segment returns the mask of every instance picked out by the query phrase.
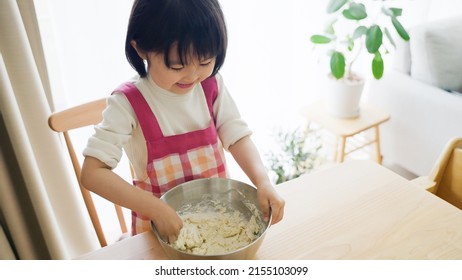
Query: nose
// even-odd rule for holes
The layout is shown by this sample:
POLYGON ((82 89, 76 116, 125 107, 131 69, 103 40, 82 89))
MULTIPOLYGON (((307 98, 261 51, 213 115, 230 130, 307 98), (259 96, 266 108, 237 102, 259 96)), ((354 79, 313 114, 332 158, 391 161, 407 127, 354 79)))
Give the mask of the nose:
POLYGON ((186 73, 186 76, 189 78, 197 78, 198 74, 198 72, 199 68, 193 65, 192 66, 191 65, 186 73))
POLYGON ((192 64, 188 66, 185 72, 185 74, 184 79, 189 81, 192 82, 196 80, 200 77, 201 73, 201 69, 199 65, 192 64))

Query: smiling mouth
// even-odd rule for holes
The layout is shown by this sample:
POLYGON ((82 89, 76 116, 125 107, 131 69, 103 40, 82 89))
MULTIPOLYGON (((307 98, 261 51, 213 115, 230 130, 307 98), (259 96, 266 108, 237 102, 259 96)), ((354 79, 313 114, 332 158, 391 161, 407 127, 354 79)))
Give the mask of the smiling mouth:
POLYGON ((195 83, 184 84, 180 83, 176 83, 177 86, 184 89, 191 88, 194 84, 195 83))

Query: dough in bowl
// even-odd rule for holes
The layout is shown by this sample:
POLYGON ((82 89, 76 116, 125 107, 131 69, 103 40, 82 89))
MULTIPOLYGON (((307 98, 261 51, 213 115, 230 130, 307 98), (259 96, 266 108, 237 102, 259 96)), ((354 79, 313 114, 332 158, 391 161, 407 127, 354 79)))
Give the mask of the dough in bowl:
POLYGON ((258 238, 261 227, 257 221, 257 211, 249 211, 253 214, 248 218, 238 210, 228 207, 223 203, 215 201, 209 201, 205 203, 200 203, 194 206, 187 207, 178 212, 183 221, 183 226, 178 238, 172 245, 175 249, 192 254, 201 255, 214 255, 223 254, 237 250, 249 244, 258 238))

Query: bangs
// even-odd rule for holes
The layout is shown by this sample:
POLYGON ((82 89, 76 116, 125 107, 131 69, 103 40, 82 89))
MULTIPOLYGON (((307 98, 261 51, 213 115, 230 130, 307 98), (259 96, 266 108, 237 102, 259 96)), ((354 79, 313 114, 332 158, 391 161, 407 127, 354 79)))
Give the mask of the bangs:
POLYGON ((190 9, 182 9, 179 14, 177 10, 177 17, 170 17, 170 26, 175 26, 176 28, 170 30, 171 34, 171 38, 167 41, 162 51, 164 55, 166 65, 170 67, 170 62, 169 53, 172 48, 176 46, 179 59, 181 64, 185 65, 189 64, 191 57, 199 58, 201 60, 223 57, 224 58, 227 45, 226 29, 224 24, 223 17, 214 13, 208 13, 200 12, 204 8, 199 5, 191 5, 190 9), (197 8, 196 12, 193 8, 197 8))
POLYGON ((211 36, 208 36, 201 39, 196 37, 184 38, 173 42, 167 47, 163 50, 165 59, 165 64, 170 67, 170 62, 168 54, 171 49, 176 46, 179 59, 181 64, 185 65, 189 64, 189 60, 193 57, 195 58, 199 58, 199 60, 204 60, 216 57, 220 55, 222 49, 221 45, 218 40, 211 36))

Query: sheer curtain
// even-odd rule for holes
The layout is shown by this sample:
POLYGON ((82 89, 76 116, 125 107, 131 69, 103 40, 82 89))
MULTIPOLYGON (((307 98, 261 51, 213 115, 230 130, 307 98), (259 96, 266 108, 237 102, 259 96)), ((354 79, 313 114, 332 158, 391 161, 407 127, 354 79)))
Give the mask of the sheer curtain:
POLYGON ((16 259, 68 259, 96 248, 98 243, 91 230, 89 222, 81 214, 83 205, 77 199, 78 188, 72 179, 57 135, 48 128, 47 119, 52 109, 53 100, 37 22, 34 0, 1 0, 0 5, 0 88, 1 127, 0 188, 1 224, 5 237, 3 241, 8 240, 16 259))

